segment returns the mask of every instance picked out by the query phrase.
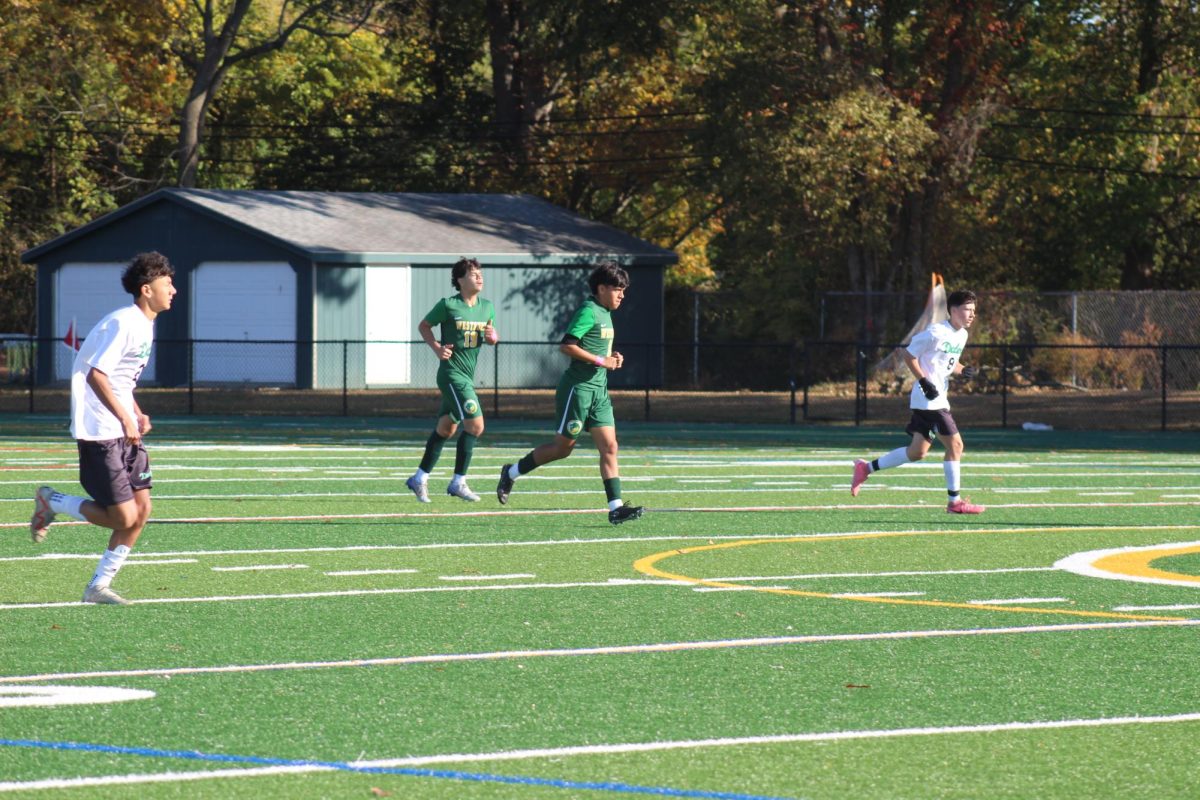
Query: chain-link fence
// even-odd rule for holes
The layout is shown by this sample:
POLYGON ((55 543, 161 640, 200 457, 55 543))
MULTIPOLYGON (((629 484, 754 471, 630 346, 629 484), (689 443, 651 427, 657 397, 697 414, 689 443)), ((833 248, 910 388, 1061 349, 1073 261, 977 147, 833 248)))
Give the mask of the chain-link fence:
MULTIPOLYGON (((1049 342, 1103 345, 1107 343, 1200 345, 1200 291, 1095 291, 1038 293, 1014 291, 979 291, 977 309, 987 328, 972 337, 972 342, 1049 342)), ((861 292, 823 292, 819 298, 818 340, 850 340, 875 344, 901 340, 924 307, 929 293, 861 292)))
MULTIPOLYGON (((618 418, 662 421, 887 424, 902 426, 907 421, 911 376, 878 366, 895 346, 853 341, 812 341, 804 343, 714 343, 618 344, 626 365, 608 376, 618 418)), ((435 381, 438 363, 422 342, 159 340, 154 358, 138 388, 139 403, 151 414, 274 414, 433 417, 440 403, 435 381)), ((1033 422, 1078 429, 1200 429, 1200 345, 1122 342, 1105 344, 1046 342, 1007 344, 971 343, 965 360, 982 370, 974 381, 955 380, 952 392, 953 413, 964 425, 1011 427, 1033 422)), ((550 419, 554 412, 554 388, 566 362, 555 342, 503 342, 480 351, 475 382, 485 413, 492 417, 550 419)), ((68 376, 74 351, 59 341, 0 336, 0 412, 66 414, 69 408, 68 376)))

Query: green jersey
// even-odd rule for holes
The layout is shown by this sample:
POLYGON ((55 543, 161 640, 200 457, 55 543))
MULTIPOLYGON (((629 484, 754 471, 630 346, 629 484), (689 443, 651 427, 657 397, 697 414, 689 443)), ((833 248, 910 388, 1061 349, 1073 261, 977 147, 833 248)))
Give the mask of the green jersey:
POLYGON ((432 326, 441 325, 439 340, 443 345, 451 344, 455 348, 450 358, 440 363, 438 375, 454 375, 473 380, 480 348, 484 341, 484 330, 487 325, 494 322, 495 317, 493 303, 477 295, 474 306, 468 305, 459 293, 439 301, 423 320, 432 326))
MULTIPOLYGON (((564 341, 575 340, 579 347, 593 355, 606 358, 611 355, 615 331, 611 319, 611 312, 598 303, 594 298, 589 298, 577 311, 572 318, 564 337, 564 341)), ((607 386, 607 369, 580 361, 572 358, 564 375, 565 379, 576 384, 603 387, 607 386)))

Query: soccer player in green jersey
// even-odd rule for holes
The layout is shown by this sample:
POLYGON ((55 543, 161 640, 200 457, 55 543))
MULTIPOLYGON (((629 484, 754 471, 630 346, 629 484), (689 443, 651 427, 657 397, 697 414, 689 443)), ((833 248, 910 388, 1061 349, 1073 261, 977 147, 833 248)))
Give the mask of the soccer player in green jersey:
POLYGON ((436 379, 442 398, 438 421, 426 444, 424 455, 416 472, 405 483, 421 503, 430 503, 427 486, 428 476, 438 461, 445 443, 461 425, 463 429, 457 443, 454 474, 446 493, 472 503, 481 499, 466 484, 466 476, 476 442, 485 429, 482 408, 474 387, 474 376, 481 344, 494 344, 499 340, 494 325, 494 304, 480 296, 484 283, 481 265, 476 259, 462 258, 452 267, 451 282, 459 293, 440 300, 417 326, 421 336, 440 361, 436 379), (441 325, 440 342, 433 334, 434 325, 441 325))
POLYGON ((589 274, 588 283, 593 295, 575 313, 560 344, 560 351, 571 360, 558 384, 556 394, 556 434, 553 441, 538 446, 515 464, 504 464, 497 488, 497 498, 501 504, 506 504, 516 479, 542 465, 565 458, 573 451, 578 436, 585 430, 589 430, 600 455, 600 471, 608 501, 608 521, 614 525, 642 517, 644 508, 624 505, 622 498, 617 454, 618 448, 612 404, 608 392, 608 371, 623 367, 623 355, 612 351, 614 336, 611 313, 621 305, 629 280, 627 272, 613 262, 602 262, 589 274))

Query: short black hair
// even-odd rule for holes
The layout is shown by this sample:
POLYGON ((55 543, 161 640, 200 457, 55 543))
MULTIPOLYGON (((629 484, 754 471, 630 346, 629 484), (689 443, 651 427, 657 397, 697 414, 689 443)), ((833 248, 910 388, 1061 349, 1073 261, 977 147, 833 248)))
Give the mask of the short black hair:
POLYGON ((155 251, 138 253, 133 259, 122 275, 121 282, 124 289, 136 298, 140 295, 141 287, 163 276, 175 276, 175 269, 164 255, 155 251))
POLYGON ((977 296, 973 291, 967 290, 958 290, 949 294, 947 301, 947 308, 955 308, 970 303, 977 303, 977 296))
POLYGON ((629 286, 630 280, 627 272, 613 261, 605 261, 598 264, 588 277, 588 284, 593 296, 597 293, 600 286, 605 285, 623 289, 629 286))
POLYGON ((459 259, 454 265, 452 269, 451 282, 454 288, 460 290, 459 279, 465 276, 471 268, 482 269, 480 262, 477 259, 464 257, 459 259))

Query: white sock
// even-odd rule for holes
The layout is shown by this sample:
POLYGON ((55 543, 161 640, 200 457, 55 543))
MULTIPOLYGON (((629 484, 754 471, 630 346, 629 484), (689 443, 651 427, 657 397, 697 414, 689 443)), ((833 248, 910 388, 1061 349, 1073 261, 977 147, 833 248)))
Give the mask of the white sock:
POLYGON ((608 502, 608 509, 611 511, 623 506, 624 505, 623 500, 618 498, 608 502))
POLYGON ((960 490, 961 484, 960 461, 943 461, 947 491, 953 495, 957 495, 960 490))
POLYGON ((86 498, 76 496, 66 495, 56 491, 51 494, 49 505, 56 514, 65 514, 79 521, 87 521, 81 512, 81 507, 86 498))
POLYGON ((896 467, 910 462, 906 447, 902 447, 889 452, 878 458, 879 469, 884 469, 896 467))
POLYGON ((125 561, 130 551, 130 547, 120 545, 110 550, 106 550, 100 559, 93 577, 89 585, 97 587, 105 587, 110 585, 115 576, 125 561))
POLYGON ((450 484, 451 486, 461 484, 465 481, 465 475, 455 473, 452 478, 450 484))
POLYGON ((419 468, 418 468, 414 474, 414 478, 417 482, 422 483, 426 483, 429 473, 419 468))
POLYGON ((510 467, 508 471, 509 478, 515 481, 521 474, 518 467, 518 463, 513 463, 510 467))

